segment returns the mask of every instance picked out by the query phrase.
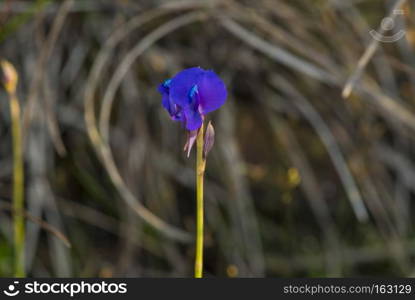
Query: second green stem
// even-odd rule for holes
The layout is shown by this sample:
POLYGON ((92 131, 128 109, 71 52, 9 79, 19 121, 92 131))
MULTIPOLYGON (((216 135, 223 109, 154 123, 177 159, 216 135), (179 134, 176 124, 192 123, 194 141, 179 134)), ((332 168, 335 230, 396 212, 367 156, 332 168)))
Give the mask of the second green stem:
POLYGON ((13 153, 13 210, 14 216, 13 220, 15 251, 15 256, 14 277, 24 277, 25 275, 24 257, 25 243, 25 228, 23 211, 24 207, 24 182, 23 159, 20 112, 20 108, 18 100, 14 94, 10 96, 10 110, 12 125, 13 153))

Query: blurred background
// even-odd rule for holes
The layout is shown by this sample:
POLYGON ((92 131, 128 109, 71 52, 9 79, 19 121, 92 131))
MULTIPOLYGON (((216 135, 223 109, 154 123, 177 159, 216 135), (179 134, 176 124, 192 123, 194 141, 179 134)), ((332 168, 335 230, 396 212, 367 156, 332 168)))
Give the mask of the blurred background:
MULTIPOLYGON (((215 145, 208 158, 205 186, 206 223, 205 234, 205 275, 218 277, 415 276, 415 230, 413 217, 415 189, 415 21, 413 0, 279 0, 168 1, 156 0, 35 0, 0 0, 0 57, 11 62, 19 73, 18 96, 22 107, 25 167, 25 193, 27 224, 26 265, 28 276, 119 277, 191 277, 193 272, 195 213, 194 153, 188 160, 183 152, 186 134, 180 124, 171 122, 157 91, 158 84, 184 68, 196 66, 215 70, 227 84, 229 95, 226 105, 209 116, 216 129, 215 145)), ((12 276, 13 241, 11 224, 12 152, 8 96, 2 88, 0 95, 0 276, 12 276)))

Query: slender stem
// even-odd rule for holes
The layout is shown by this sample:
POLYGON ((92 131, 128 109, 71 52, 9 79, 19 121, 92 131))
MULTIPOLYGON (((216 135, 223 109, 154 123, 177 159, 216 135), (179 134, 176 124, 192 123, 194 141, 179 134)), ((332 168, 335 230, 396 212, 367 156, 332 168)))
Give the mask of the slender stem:
POLYGON ((14 259, 14 273, 15 277, 25 277, 24 257, 25 239, 25 231, 24 216, 23 212, 24 208, 24 182, 23 159, 22 144, 21 131, 20 108, 18 100, 15 94, 10 94, 10 109, 12 124, 13 154, 13 209, 14 217, 13 221, 14 231, 15 254, 14 259))
POLYGON ((199 130, 196 143, 197 143, 196 176, 196 189, 197 211, 196 216, 197 220, 196 225, 196 244, 195 267, 195 278, 203 278, 203 252, 204 216, 203 193, 203 186, 205 167, 206 161, 203 156, 204 134, 204 126, 203 123, 199 130))

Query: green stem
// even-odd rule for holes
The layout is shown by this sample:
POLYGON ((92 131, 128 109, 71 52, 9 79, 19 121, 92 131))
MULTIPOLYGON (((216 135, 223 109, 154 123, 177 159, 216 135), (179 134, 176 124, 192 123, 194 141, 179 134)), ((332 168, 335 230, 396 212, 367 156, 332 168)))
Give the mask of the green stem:
POLYGON ((203 278, 203 248, 204 218, 203 195, 203 186, 205 167, 206 161, 203 156, 204 134, 204 125, 202 124, 197 136, 196 146, 197 150, 196 169, 196 193, 197 207, 196 220, 197 218, 196 227, 196 244, 195 267, 195 278, 203 278))
POLYGON ((15 254, 14 259, 14 273, 15 277, 25 277, 24 259, 25 239, 25 228, 23 211, 24 207, 24 182, 23 157, 21 131, 20 108, 16 95, 12 94, 10 97, 10 109, 12 124, 13 154, 13 210, 14 216, 13 220, 14 232, 15 254))

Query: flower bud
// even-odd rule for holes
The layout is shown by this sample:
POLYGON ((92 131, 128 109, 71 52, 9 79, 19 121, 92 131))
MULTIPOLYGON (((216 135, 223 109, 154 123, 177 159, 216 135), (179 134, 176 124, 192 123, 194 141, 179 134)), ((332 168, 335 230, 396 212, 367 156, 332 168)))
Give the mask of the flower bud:
POLYGON ((7 61, 6 60, 2 60, 0 61, 1 71, 1 81, 6 91, 10 94, 14 94, 16 91, 17 84, 18 80, 18 76, 16 71, 13 65, 7 61))
POLYGON ((204 150, 203 148, 204 153, 204 157, 206 158, 208 153, 209 153, 212 148, 214 144, 215 133, 214 128, 210 120, 207 126, 205 135, 204 140, 204 150))

